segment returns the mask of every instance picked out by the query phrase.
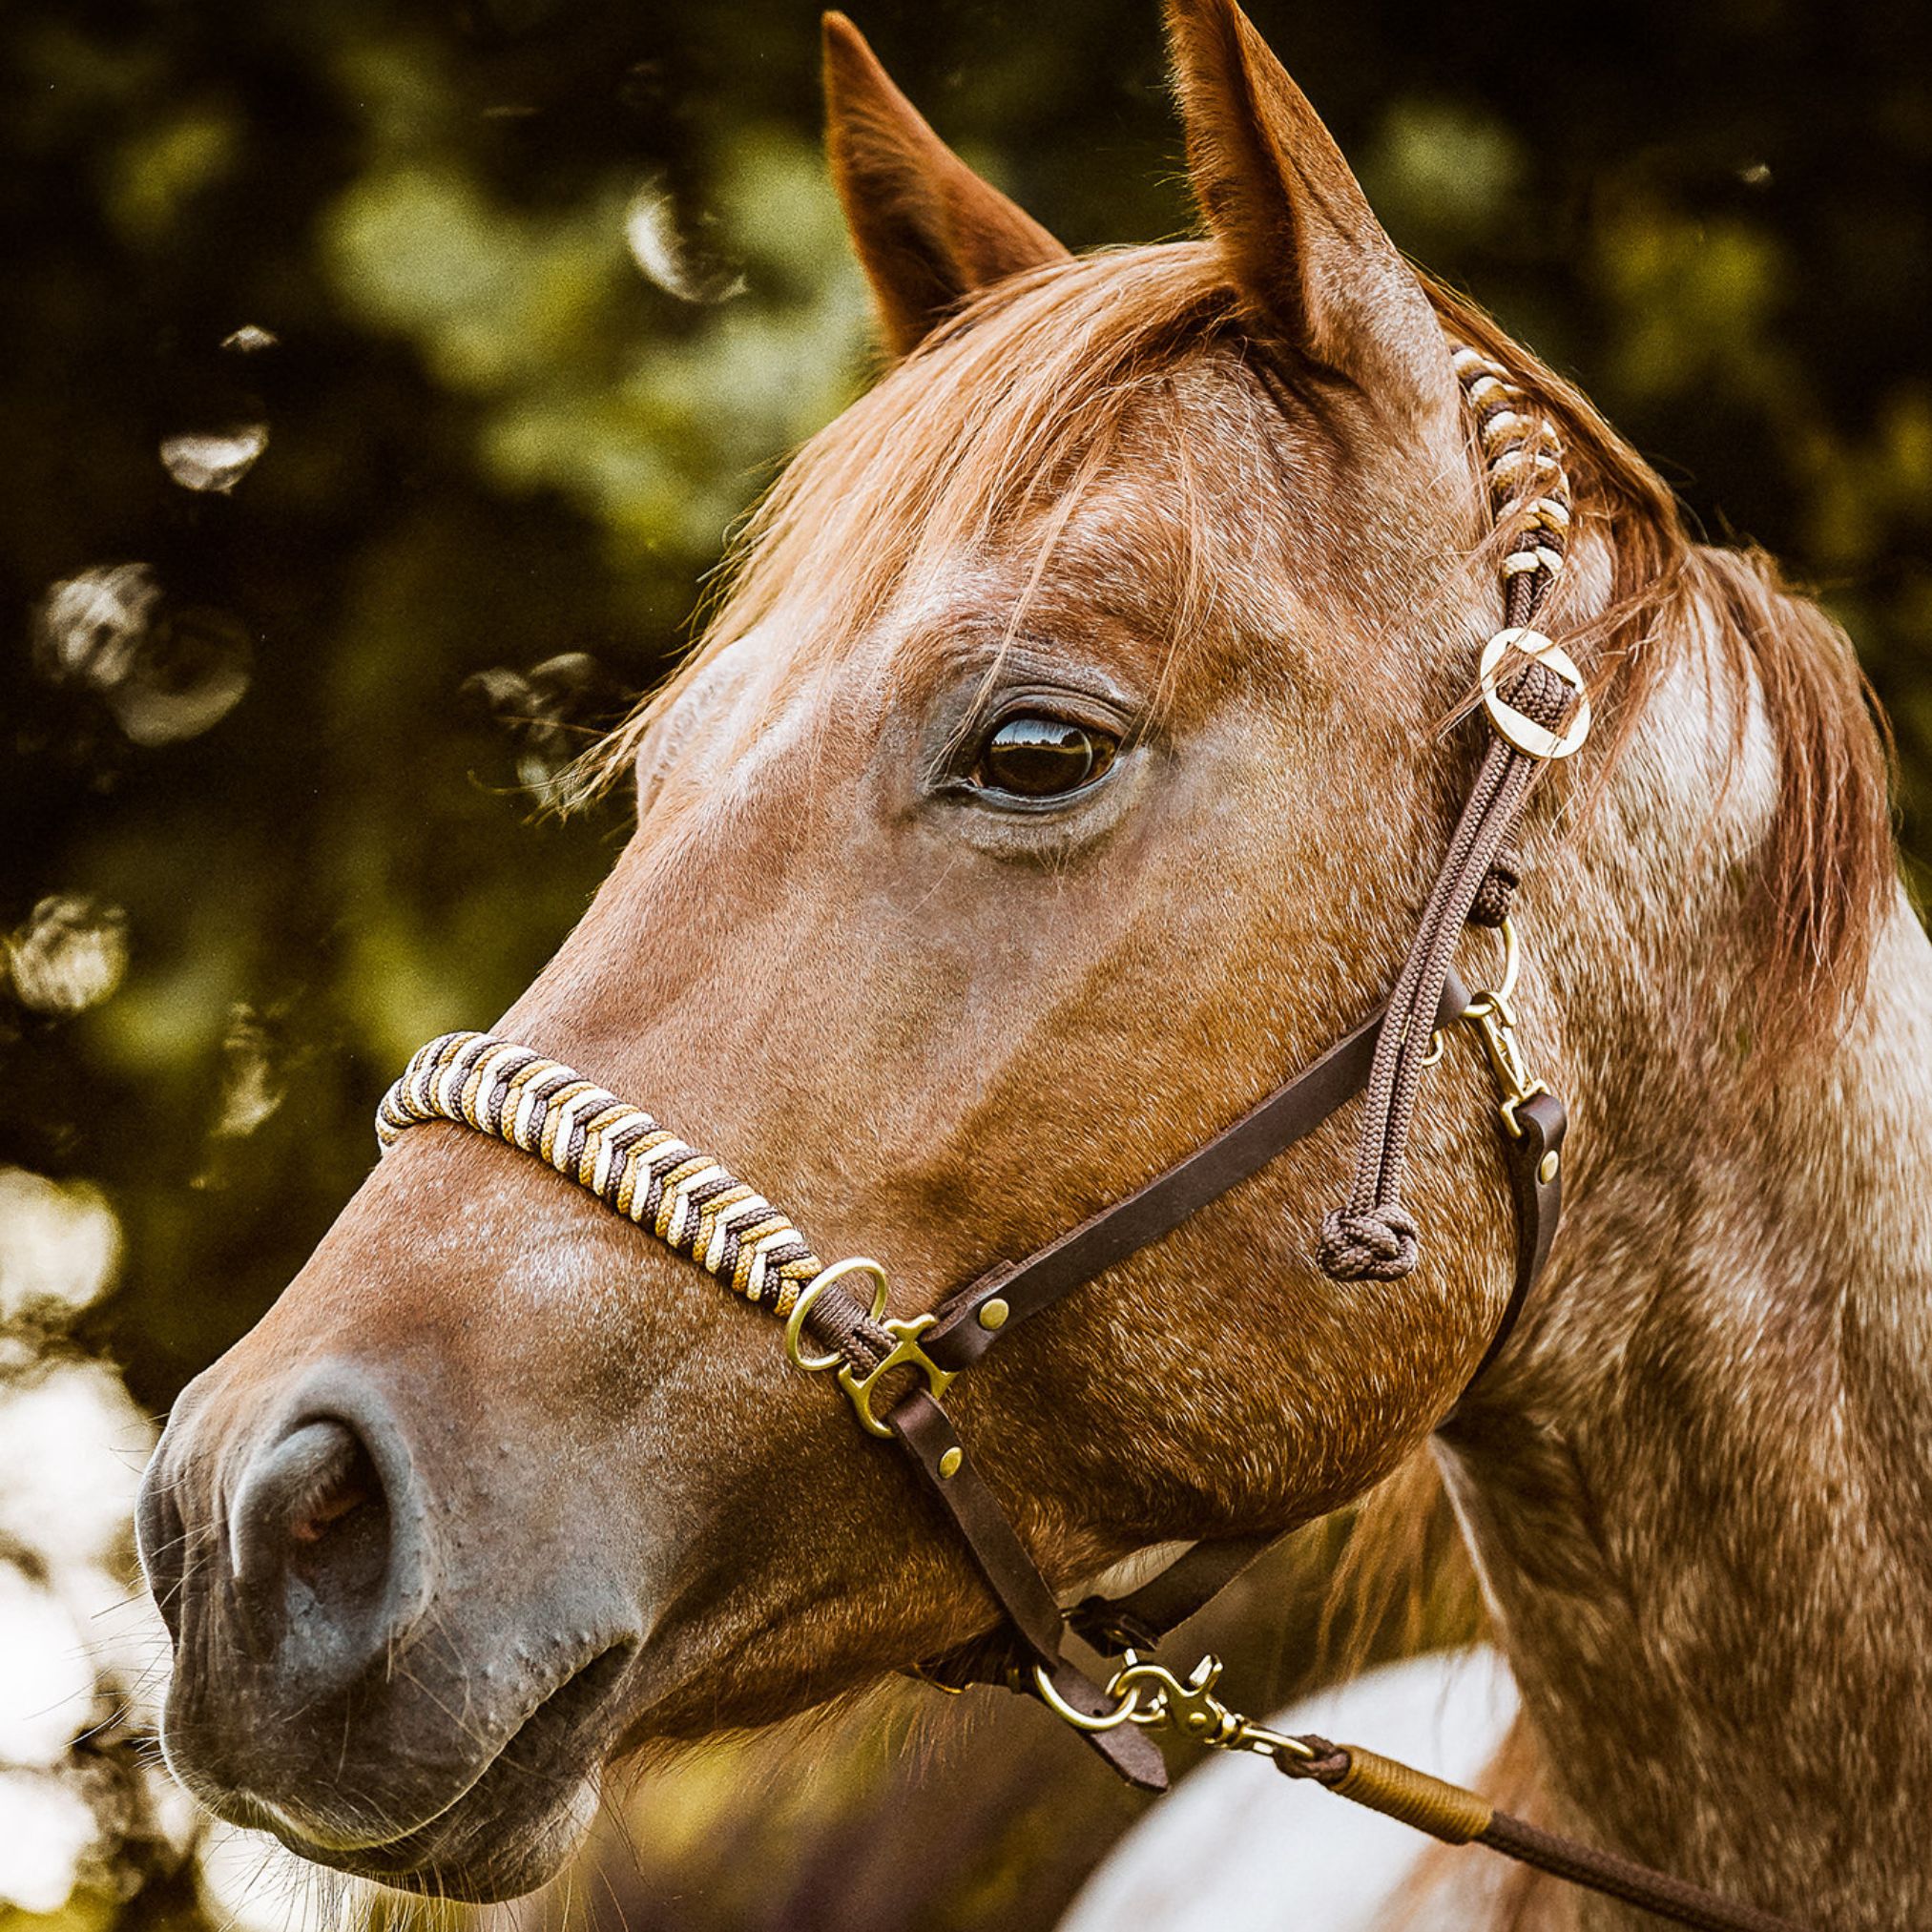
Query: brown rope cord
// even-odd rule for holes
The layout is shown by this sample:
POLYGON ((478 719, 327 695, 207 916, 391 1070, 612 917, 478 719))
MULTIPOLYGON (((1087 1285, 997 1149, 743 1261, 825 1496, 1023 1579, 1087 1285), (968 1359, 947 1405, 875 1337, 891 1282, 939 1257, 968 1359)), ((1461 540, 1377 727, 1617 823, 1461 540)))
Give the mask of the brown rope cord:
MULTIPOLYGON (((1419 1254, 1419 1226, 1402 1199, 1407 1147, 1436 1012, 1462 930, 1482 906, 1481 924, 1499 924, 1513 893, 1521 860, 1511 841, 1537 759, 1498 734, 1485 752, 1396 985, 1366 1091, 1355 1171, 1347 1200, 1324 1217, 1318 1247, 1319 1263, 1332 1278, 1390 1280, 1411 1273, 1419 1254)), ((1457 348, 1454 363, 1474 411, 1497 522, 1521 525, 1504 562, 1506 625, 1512 630, 1530 628, 1561 571, 1569 520, 1568 491, 1553 429, 1517 405, 1526 400, 1498 365, 1469 349, 1457 348)), ((1560 729, 1574 705, 1574 693, 1552 670, 1531 658, 1497 688, 1508 707, 1548 729, 1560 729)))
POLYGON ((1563 1880, 1612 1897, 1670 1921, 1706 1932, 1799 1932, 1794 1922, 1748 1903, 1723 1899, 1702 1888, 1614 1855, 1546 1831, 1500 1811, 1476 1841, 1563 1880))

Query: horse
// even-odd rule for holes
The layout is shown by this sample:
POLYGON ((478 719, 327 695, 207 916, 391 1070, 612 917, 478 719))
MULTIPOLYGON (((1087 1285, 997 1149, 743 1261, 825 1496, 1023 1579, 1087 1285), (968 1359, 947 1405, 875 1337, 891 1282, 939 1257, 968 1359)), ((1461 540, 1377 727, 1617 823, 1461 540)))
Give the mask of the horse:
MULTIPOLYGON (((1569 484, 1568 563, 1540 624, 1582 665, 1595 725, 1577 757, 1540 767, 1516 841, 1524 1049, 1569 1105, 1566 1220, 1551 1261, 1474 1384, 1512 1293, 1512 1203, 1477 1054, 1456 1028, 1414 1107, 1408 1205, 1425 1234, 1411 1272, 1338 1280, 1315 1262, 1321 1214, 1346 1188, 1347 1127, 1332 1122, 1024 1328, 949 1398, 987 1488, 1056 1590, 1153 1548, 1277 1533, 1353 1503, 1421 1453, 1440 1464, 1519 1691, 1538 1816, 1590 1841, 1820 1927, 1906 1927, 1932 1914, 1919 1823, 1932 1796, 1931 1204, 1932 953, 1899 883, 1884 749, 1845 635, 1762 556, 1693 541, 1669 489, 1576 388, 1399 254, 1316 114, 1233 0, 1167 0, 1199 238, 1076 256, 948 151, 839 15, 825 20, 830 162, 889 358, 880 381, 797 454, 745 530, 731 591, 683 668, 602 747, 587 779, 634 787, 635 828, 581 922, 495 1029, 656 1108, 837 1253, 882 1256, 902 1319, 1166 1171, 1389 995, 1472 768, 1477 650, 1497 626, 1501 554, 1456 357, 1491 363, 1561 447, 1569 484)), ((316 1861, 411 1891, 502 1900, 544 1881, 582 1834, 606 1767, 630 1752, 800 1714, 983 1637, 996 1607, 932 1492, 862 1433, 827 1381, 787 1366, 769 1320, 545 1165, 488 1136, 437 1121, 400 1135, 263 1321, 181 1395, 144 1484, 140 1548, 174 1644, 164 1749, 200 1802, 316 1861)), ((1423 1922, 1504 1923, 1476 1855, 1454 1853, 1423 1922)), ((1506 1922, 1608 1927, 1629 1915, 1538 1885, 1506 1922)), ((1465 970, 1494 976, 1493 941, 1468 935, 1465 970)))

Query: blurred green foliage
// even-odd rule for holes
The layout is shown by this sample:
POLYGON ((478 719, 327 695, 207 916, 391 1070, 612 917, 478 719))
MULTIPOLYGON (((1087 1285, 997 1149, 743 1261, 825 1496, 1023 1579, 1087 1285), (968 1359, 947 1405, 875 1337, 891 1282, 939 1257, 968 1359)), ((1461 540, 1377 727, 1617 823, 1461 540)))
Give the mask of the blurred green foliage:
MULTIPOLYGON (((781 457, 865 379, 864 301, 818 158, 817 12, 800 0, 16 0, 0 14, 0 216, 10 236, 0 298, 4 460, 0 928, 45 953, 74 926, 96 935, 73 1002, 0 993, 8 1095, 0 1161, 105 1187, 126 1232, 121 1289, 86 1331, 154 1410, 260 1315, 372 1159, 371 1109, 387 1077, 423 1036, 499 1012, 582 909, 624 831, 622 804, 562 823, 538 809, 561 762, 666 666, 725 533, 781 457), (227 488, 187 487, 208 451, 162 459, 170 438, 268 440, 227 488)), ((1760 541, 1827 591, 1899 728, 1904 832, 1915 853, 1932 838, 1932 31, 1922 4, 1649 0, 1576 16, 1392 0, 1342 10, 1256 0, 1254 14, 1340 136, 1397 240, 1496 310, 1661 463, 1711 531, 1760 541)), ((1153 0, 875 0, 860 22, 944 134, 1076 247, 1167 235, 1190 224, 1153 0)))

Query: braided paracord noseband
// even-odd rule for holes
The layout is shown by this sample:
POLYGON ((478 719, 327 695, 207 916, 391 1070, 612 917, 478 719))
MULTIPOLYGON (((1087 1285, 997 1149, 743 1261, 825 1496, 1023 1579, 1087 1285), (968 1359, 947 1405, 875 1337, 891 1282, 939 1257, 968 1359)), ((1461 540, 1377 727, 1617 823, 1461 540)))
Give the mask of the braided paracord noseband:
POLYGON ((651 1116, 554 1060, 482 1032, 457 1031, 434 1039, 416 1051, 379 1107, 376 1133, 385 1151, 410 1126, 440 1119, 487 1132, 543 1162, 709 1272, 727 1287, 781 1319, 789 1316, 802 1290, 823 1271, 821 1262, 788 1218, 715 1159, 688 1146, 651 1116))

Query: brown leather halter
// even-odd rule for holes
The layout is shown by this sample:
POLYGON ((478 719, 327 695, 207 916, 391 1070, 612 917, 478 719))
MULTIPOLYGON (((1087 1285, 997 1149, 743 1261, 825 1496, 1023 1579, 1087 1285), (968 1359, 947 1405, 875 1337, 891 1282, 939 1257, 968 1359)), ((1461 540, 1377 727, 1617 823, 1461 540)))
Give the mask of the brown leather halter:
MULTIPOLYGON (((1519 1231, 1513 1287, 1476 1374, 1500 1351, 1548 1257, 1559 1221, 1566 1111, 1556 1096, 1523 1070, 1509 1007, 1517 951, 1509 914, 1520 862, 1511 842, 1534 771, 1582 745, 1589 724, 1583 680, 1566 655, 1532 627, 1563 567, 1569 497, 1555 433, 1494 362, 1459 346, 1454 361, 1474 418, 1494 515, 1511 535, 1502 565, 1506 623, 1482 653, 1480 670, 1490 736, 1391 1001, 1213 1139, 1149 1182, 1022 1259, 998 1264, 910 1323, 883 1322, 883 1275, 875 1307, 862 1307, 836 1269, 810 1286, 788 1321, 787 1351, 803 1367, 834 1364, 865 1426, 896 1440, 961 1533, 1006 1616, 996 1635, 923 1669, 945 1689, 981 1681, 1034 1690, 1066 1714, 1100 1719, 1116 1704, 1065 1652, 1069 1631, 1104 1652, 1142 1651, 1207 1603, 1275 1539, 1264 1535, 1199 1544, 1131 1595, 1063 1610, 974 1465, 940 1400, 950 1383, 1028 1320, 1227 1194, 1363 1092, 1368 1094, 1355 1194, 1323 1226, 1322 1265, 1337 1278, 1404 1275, 1415 1261, 1414 1223, 1400 1204, 1401 1159, 1418 1083, 1446 1028, 1464 1019, 1476 1027, 1502 1089, 1499 1118, 1519 1231), (1506 948, 1503 987, 1472 1000, 1450 964, 1457 938, 1469 922, 1501 928, 1506 948), (914 1368, 924 1380, 877 1421, 872 1393, 886 1373, 914 1368), (804 1358, 799 1337, 807 1326, 830 1353, 804 1358)), ((1119 1775, 1147 1790, 1166 1788, 1161 1755, 1135 1730, 1082 1731, 1119 1775)))
MULTIPOLYGON (((1167 1631, 1200 1609, 1277 1539, 1267 1534, 1197 1544, 1155 1577, 1120 1599, 1091 1598, 1066 1613, 982 1480, 938 1398, 941 1387, 982 1359, 1029 1319, 1143 1247, 1157 1241, 1323 1124, 1365 1086, 1385 1013, 1380 1011, 1218 1135, 1132 1195, 1094 1215, 1023 1260, 999 1264, 939 1304, 904 1365, 921 1367, 926 1381, 887 1410, 883 1422, 961 1533, 1008 1619, 1002 1631, 919 1672, 949 1689, 976 1682, 1040 1688, 1033 1672, 1083 1715, 1103 1716, 1114 1704, 1065 1652, 1069 1630, 1102 1652, 1150 1651, 1167 1631)), ((1560 1210, 1564 1108, 1552 1093, 1542 1091, 1522 1099, 1515 1110, 1519 1130, 1505 1137, 1504 1150, 1518 1211, 1518 1257, 1512 1292, 1484 1360, 1485 1366, 1509 1331, 1550 1249, 1560 1210)), ((1122 1776, 1147 1790, 1162 1790, 1168 1782, 1160 1755, 1137 1731, 1082 1733, 1122 1776)), ((1467 1014, 1471 997, 1452 976, 1437 1010, 1437 1025, 1444 1028, 1467 1014)), ((844 1331, 846 1310, 833 1319, 844 1331)))
POLYGON ((1404 1145, 1419 1081, 1451 1025, 1473 1026, 1499 1085, 1498 1121, 1517 1227, 1513 1285, 1471 1383, 1496 1360, 1548 1257, 1560 1215, 1566 1110, 1524 1067, 1510 1008, 1517 943, 1508 913, 1520 862, 1511 842, 1534 771, 1584 742, 1589 708, 1576 666, 1532 625, 1562 567, 1569 502, 1554 434, 1495 363, 1461 347, 1455 363, 1475 417, 1495 517, 1511 537, 1503 564, 1506 623, 1484 650, 1479 673, 1491 734, 1390 1002, 1219 1133, 1144 1185, 1021 1259, 1002 1261, 916 1318, 887 1318, 883 1269, 861 1257, 821 1268, 782 1215, 724 1171, 571 1070, 485 1035, 451 1035, 422 1049, 384 1103, 378 1125, 385 1144, 414 1123, 441 1118, 492 1132, 539 1156, 636 1220, 651 1208, 659 1237, 727 1278, 758 1274, 750 1240, 774 1243, 811 1278, 778 1294, 789 1358, 802 1369, 834 1373, 867 1432, 894 1441, 956 1527, 1004 1616, 997 1631, 913 1672, 950 1691, 987 1683, 1038 1695, 1132 1785, 1159 1792, 1169 1783, 1154 1727, 1218 1748, 1247 1751, 1455 1844, 1475 1841, 1673 1921, 1720 1932, 1795 1932, 1788 1922, 1497 1813, 1484 1798, 1358 1748, 1278 1735, 1232 1711, 1214 1694, 1219 1665, 1208 1658, 1185 1680, 1142 1654, 1201 1608, 1276 1539, 1266 1534, 1199 1543, 1137 1589, 1064 1608, 980 1473, 941 1401, 950 1383, 1042 1312, 1211 1205, 1361 1095, 1366 1114, 1354 1192, 1322 1229, 1321 1265, 1338 1278, 1400 1277, 1415 1263, 1415 1224, 1399 1200, 1404 1145), (1455 943, 1468 923, 1501 928, 1506 956, 1502 987, 1471 997, 1450 964, 1455 943), (616 1165, 655 1143, 674 1167, 649 1176, 647 1200, 616 1165), (902 1369, 918 1380, 880 1415, 874 1402, 902 1369), (742 1248, 728 1220, 702 1218, 718 1202, 751 1219, 742 1248), (1068 1651, 1069 1639, 1110 1662, 1102 1681, 1068 1651), (877 1284, 868 1303, 846 1284, 861 1274, 877 1284), (588 1100, 593 1123, 571 1111, 588 1100))

